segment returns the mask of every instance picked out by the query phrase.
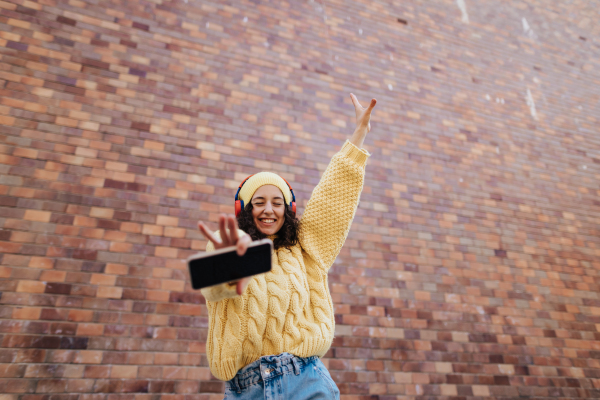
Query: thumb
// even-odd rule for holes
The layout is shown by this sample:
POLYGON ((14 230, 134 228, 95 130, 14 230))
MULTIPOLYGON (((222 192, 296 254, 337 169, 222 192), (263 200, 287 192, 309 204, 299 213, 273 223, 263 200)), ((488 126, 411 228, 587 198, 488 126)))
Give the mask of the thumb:
POLYGON ((238 295, 242 295, 243 294, 251 279, 252 278, 243 278, 237 282, 236 289, 236 291, 238 295))

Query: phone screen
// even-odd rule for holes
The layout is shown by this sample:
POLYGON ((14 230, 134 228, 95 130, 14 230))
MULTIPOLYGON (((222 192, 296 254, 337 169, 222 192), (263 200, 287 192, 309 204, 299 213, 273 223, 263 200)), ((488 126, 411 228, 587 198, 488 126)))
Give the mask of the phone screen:
POLYGON ((243 256, 238 256, 234 249, 230 252, 212 255, 196 259, 192 259, 188 261, 192 285, 193 289, 199 289, 223 283, 234 281, 246 277, 270 271, 271 269, 271 252, 272 246, 268 243, 250 247, 243 256))

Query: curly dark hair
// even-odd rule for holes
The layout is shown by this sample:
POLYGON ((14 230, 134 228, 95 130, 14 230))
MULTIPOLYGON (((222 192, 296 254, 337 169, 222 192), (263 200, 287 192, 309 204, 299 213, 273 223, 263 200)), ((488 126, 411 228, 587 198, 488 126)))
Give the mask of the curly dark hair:
MULTIPOLYGON (((295 216, 287 204, 286 203, 284 215, 285 220, 276 237, 273 242, 275 249, 283 248, 287 248, 288 250, 299 242, 299 236, 300 222, 295 216)), ((238 225, 240 229, 249 234, 253 241, 262 239, 267 237, 256 226, 252 214, 253 206, 251 202, 247 204, 237 217, 238 225)))

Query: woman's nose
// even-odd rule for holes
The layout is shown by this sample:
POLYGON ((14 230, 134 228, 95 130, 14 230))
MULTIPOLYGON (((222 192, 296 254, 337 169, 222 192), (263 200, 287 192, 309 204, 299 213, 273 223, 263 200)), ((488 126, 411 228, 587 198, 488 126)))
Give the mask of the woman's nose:
POLYGON ((267 202, 265 206, 265 212, 272 212, 273 210, 272 206, 270 202, 267 202))

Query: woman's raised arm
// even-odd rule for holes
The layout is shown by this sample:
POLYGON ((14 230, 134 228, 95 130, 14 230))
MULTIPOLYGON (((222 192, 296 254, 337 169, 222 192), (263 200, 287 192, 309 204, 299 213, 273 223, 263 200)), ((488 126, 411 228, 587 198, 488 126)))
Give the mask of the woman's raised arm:
POLYGON ((365 168, 369 153, 361 149, 364 139, 370 128, 370 121, 371 111, 377 102, 373 98, 368 108, 362 107, 355 96, 350 94, 355 107, 357 126, 351 138, 345 143, 340 151, 333 158, 314 190, 303 214, 301 222, 300 243, 302 248, 321 268, 328 270, 340 251, 348 233, 357 208, 364 181, 365 168))

